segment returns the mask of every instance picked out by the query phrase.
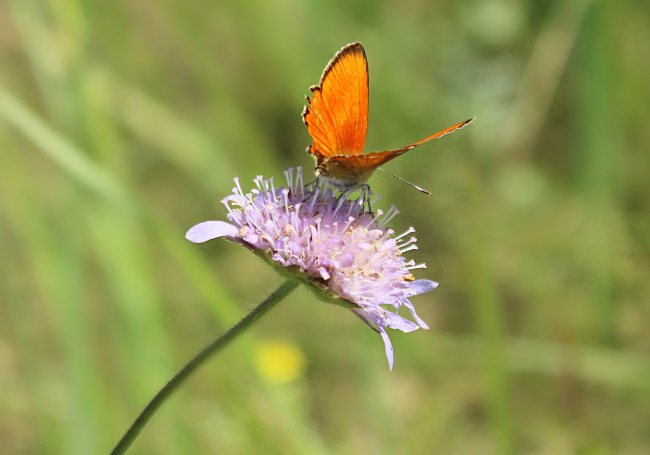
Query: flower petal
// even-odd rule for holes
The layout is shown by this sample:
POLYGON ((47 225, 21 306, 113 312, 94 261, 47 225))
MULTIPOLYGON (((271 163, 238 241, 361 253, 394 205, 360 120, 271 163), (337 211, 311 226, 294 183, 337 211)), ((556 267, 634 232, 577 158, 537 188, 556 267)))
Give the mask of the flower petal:
POLYGON ((389 366, 389 370, 392 371, 393 367, 394 359, 393 349, 391 341, 387 333, 384 329, 380 327, 379 330, 385 345, 386 354, 389 366))
POLYGON ((429 330, 429 326, 418 316, 413 305, 408 299, 403 299, 402 303, 409 311, 420 327, 426 330, 429 330))
POLYGON ((416 330, 420 327, 411 321, 402 317, 399 314, 387 312, 385 316, 385 324, 388 328, 399 330, 405 333, 409 333, 416 330))
POLYGON ((409 287, 415 291, 415 295, 423 294, 424 293, 429 292, 435 289, 439 286, 439 283, 430 280, 422 279, 411 282, 409 287))
POLYGON ((202 243, 215 238, 224 237, 235 237, 238 233, 238 229, 232 224, 221 221, 206 221, 192 227, 186 234, 186 239, 194 243, 202 243))

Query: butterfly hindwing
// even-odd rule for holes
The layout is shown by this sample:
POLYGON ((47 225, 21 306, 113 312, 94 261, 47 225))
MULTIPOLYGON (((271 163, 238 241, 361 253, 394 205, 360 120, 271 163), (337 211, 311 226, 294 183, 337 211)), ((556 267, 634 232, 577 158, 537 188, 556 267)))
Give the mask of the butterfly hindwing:
POLYGON ((364 154, 359 156, 345 156, 335 157, 329 160, 337 163, 337 166, 350 170, 355 168, 366 169, 373 172, 376 168, 408 151, 409 151, 427 141, 438 138, 461 128, 472 122, 475 118, 472 118, 441 131, 410 145, 394 150, 364 154))

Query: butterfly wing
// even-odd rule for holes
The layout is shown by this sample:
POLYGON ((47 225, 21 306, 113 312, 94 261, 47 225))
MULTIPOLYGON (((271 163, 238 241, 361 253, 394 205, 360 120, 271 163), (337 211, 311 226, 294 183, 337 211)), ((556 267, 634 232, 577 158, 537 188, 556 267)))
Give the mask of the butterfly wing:
POLYGON ((358 156, 340 157, 335 157, 329 160, 337 163, 336 166, 342 172, 348 171, 354 169, 363 169, 367 171, 372 172, 380 166, 387 162, 427 141, 438 138, 457 130, 471 123, 475 119, 472 118, 443 130, 419 141, 411 145, 394 150, 388 151, 371 153, 358 156))
POLYGON ((361 155, 365 144, 368 120, 368 67, 364 47, 358 42, 343 47, 328 64, 321 78, 319 85, 311 88, 313 98, 307 97, 308 103, 303 112, 303 119, 313 140, 309 150, 319 161, 336 156, 343 157, 361 155))

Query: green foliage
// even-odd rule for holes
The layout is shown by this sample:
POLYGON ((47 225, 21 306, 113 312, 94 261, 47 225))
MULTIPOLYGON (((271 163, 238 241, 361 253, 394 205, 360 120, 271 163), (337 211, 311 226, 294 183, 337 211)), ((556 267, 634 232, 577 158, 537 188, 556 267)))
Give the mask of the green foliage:
POLYGON ((439 290, 414 299, 419 314, 433 329, 409 335, 391 334, 396 350, 395 371, 388 373, 380 337, 341 309, 322 304, 306 291, 295 293, 253 329, 201 369, 154 418, 131 449, 134 454, 218 453, 223 454, 637 454, 650 452, 650 298, 650 128, 650 12, 644 2, 592 0, 537 2, 495 0, 374 2, 200 1, 3 0, 0 5, 0 448, 3 454, 83 455, 108 453, 153 394, 190 358, 270 293, 282 281, 252 255, 224 241, 195 246, 183 239, 186 229, 202 220, 225 218, 218 200, 229 193, 236 175, 246 190, 256 174, 281 178, 286 167, 314 165, 304 150, 311 141, 300 118, 304 97, 336 50, 357 39, 365 45, 370 65, 370 120, 367 150, 395 149, 472 116, 479 117, 469 128, 419 147, 386 168, 434 193, 427 197, 385 174, 370 180, 385 209, 394 202, 402 213, 393 221, 398 232, 414 225, 421 249, 412 256, 430 267, 414 274, 441 282, 439 290), (283 385, 266 376, 256 360, 264 345, 277 339, 302 349, 307 364, 294 381, 283 385))

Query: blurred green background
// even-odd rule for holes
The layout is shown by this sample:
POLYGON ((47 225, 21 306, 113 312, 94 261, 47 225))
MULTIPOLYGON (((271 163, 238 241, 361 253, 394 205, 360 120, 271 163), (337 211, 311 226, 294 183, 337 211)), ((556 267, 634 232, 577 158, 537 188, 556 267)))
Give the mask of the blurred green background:
POLYGON ((229 194, 237 175, 247 190, 258 173, 281 181, 284 168, 301 165, 310 174, 314 163, 304 150, 311 142, 300 115, 309 86, 316 84, 328 60, 346 43, 358 40, 365 44, 370 66, 370 118, 367 151, 400 147, 472 116, 479 117, 470 127, 416 149, 385 168, 434 192, 428 197, 382 173, 370 180, 383 208, 395 202, 402 213, 391 223, 399 233, 414 225, 421 248, 408 256, 429 266, 415 275, 441 282, 440 289, 412 300, 432 330, 406 334, 392 331, 397 365, 389 374, 380 337, 345 310, 319 302, 302 288, 204 367, 156 414, 129 454, 650 454, 650 37, 650 3, 642 1, 405 0, 398 2, 136 0, 1 0, 0 7, 0 453, 4 454, 107 454, 146 403, 182 364, 276 288, 282 280, 245 249, 221 240, 197 246, 184 240, 185 230, 202 220, 226 218, 219 200, 229 194))

